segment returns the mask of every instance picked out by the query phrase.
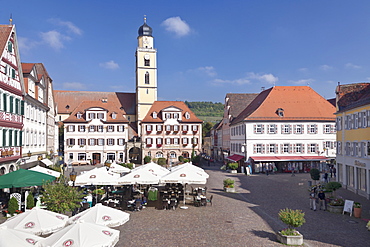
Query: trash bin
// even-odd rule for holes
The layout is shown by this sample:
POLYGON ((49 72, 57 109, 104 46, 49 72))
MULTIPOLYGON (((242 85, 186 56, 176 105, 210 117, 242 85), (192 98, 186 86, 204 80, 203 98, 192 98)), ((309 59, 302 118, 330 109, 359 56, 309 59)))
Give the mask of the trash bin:
POLYGON ((308 181, 308 186, 311 187, 312 187, 312 181, 308 181))
POLYGON ((241 173, 244 173, 244 166, 241 166, 241 173))

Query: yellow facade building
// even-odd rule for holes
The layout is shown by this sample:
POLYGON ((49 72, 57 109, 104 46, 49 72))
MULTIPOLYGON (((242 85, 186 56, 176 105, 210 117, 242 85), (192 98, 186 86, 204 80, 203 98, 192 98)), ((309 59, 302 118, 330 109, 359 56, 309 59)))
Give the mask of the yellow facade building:
POLYGON ((369 199, 370 197, 370 110, 370 83, 355 83, 357 84, 338 85, 336 91, 337 96, 336 100, 337 110, 336 115, 337 137, 336 179, 346 188, 369 199))

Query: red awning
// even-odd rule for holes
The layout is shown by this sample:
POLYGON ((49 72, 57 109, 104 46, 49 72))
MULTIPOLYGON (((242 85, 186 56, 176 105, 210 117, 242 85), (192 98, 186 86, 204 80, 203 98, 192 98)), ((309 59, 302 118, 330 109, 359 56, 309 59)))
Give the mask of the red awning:
POLYGON ((330 159, 324 156, 252 156, 254 157, 249 157, 251 158, 255 161, 316 161, 326 160, 330 159))
POLYGON ((244 158, 244 156, 239 155, 236 154, 229 156, 226 158, 232 161, 236 162, 244 158))

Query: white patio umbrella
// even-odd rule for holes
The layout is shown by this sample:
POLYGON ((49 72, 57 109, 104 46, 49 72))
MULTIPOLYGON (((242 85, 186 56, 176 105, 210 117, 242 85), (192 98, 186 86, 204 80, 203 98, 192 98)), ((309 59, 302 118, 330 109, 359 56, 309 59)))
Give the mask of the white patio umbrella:
POLYGON ((193 163, 187 162, 189 163, 185 163, 174 167, 172 167, 171 171, 175 171, 179 169, 183 169, 181 168, 187 167, 192 169, 200 173, 207 178, 209 178, 209 175, 204 171, 205 170, 201 168, 192 164, 193 163))
POLYGON ((95 206, 88 209, 70 218, 69 217, 68 224, 71 224, 79 220, 83 220, 84 222, 88 222, 106 226, 111 227, 116 227, 122 225, 128 221, 129 219, 130 214, 127 213, 107 206, 105 206, 100 203, 99 203, 95 205, 95 206))
MULTIPOLYGON (((185 185, 186 187, 186 184, 206 184, 208 175, 204 172, 202 172, 198 169, 194 169, 194 167, 186 165, 179 168, 173 170, 168 174, 160 178, 160 183, 180 183, 185 185)), ((185 206, 185 188, 184 190, 184 204, 185 206)), ((184 208, 188 208, 184 206, 183 209, 184 208)))
POLYGON ((0 226, 0 246, 3 247, 15 247, 13 246, 22 247, 31 247, 36 245, 34 244, 38 242, 38 241, 43 239, 43 238, 27 232, 11 229, 6 226, 0 226))
POLYGON ((39 247, 57 247, 61 246, 92 247, 110 247, 115 246, 119 239, 119 235, 120 231, 110 228, 106 226, 100 225, 94 223, 84 222, 82 220, 70 225, 46 238, 38 242, 39 247))
POLYGON ((127 173, 131 172, 131 169, 128 168, 118 164, 114 162, 110 165, 109 170, 109 172, 118 173, 127 173))
POLYGON ((133 171, 121 177, 117 180, 118 185, 122 185, 139 184, 158 184, 159 180, 160 177, 151 172, 141 169, 139 170, 133 171))
POLYGON ((183 167, 176 169, 172 171, 166 175, 161 177, 160 179, 160 183, 172 183, 191 184, 205 184, 207 181, 207 176, 203 173, 192 167, 188 166, 183 166, 183 167))
POLYGON ((34 208, 23 213, 17 215, 10 218, 2 224, 0 226, 6 226, 11 229, 20 230, 34 234, 39 235, 43 235, 51 233, 57 231, 61 229, 67 224, 68 216, 50 211, 45 209, 37 208, 39 207, 34 207, 34 208))
POLYGON ((38 165, 34 167, 29 169, 30 170, 31 170, 47 174, 58 178, 59 176, 60 178, 61 173, 47 168, 45 168, 41 166, 38 165))
POLYGON ((160 177, 165 175, 169 173, 170 171, 167 169, 153 162, 152 162, 139 166, 132 170, 132 172, 141 170, 145 170, 155 174, 160 177))
POLYGON ((75 184, 76 186, 91 185, 117 185, 117 184, 116 180, 120 177, 119 174, 109 173, 105 167, 101 167, 99 168, 95 168, 82 174, 77 176, 76 179, 75 184))

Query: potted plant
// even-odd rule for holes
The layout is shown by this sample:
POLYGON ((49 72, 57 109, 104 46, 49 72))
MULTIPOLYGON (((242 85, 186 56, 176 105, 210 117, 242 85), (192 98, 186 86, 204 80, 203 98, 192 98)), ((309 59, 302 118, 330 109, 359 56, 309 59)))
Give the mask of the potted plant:
POLYGON ((228 166, 231 171, 231 173, 237 173, 237 168, 239 167, 238 163, 232 162, 234 163, 229 163, 228 166))
POLYGON ((299 227, 303 225, 305 222, 305 213, 302 212, 302 210, 294 210, 287 208, 285 209, 281 209, 278 215, 279 215, 280 220, 288 226, 288 228, 282 230, 277 233, 277 237, 279 241, 280 242, 287 245, 302 245, 303 243, 303 235, 296 230, 295 227, 299 227))
POLYGON ((223 182, 224 191, 229 192, 235 192, 235 187, 234 185, 235 181, 233 179, 227 178, 228 179, 224 179, 223 182))
POLYGON ((9 200, 8 205, 8 214, 9 212, 10 216, 12 216, 17 212, 15 211, 19 210, 19 205, 17 199, 14 197, 13 197, 9 200))
POLYGON ((361 218, 362 206, 363 205, 359 202, 354 202, 354 217, 359 218, 361 218))
POLYGON ((335 194, 336 190, 337 190, 342 187, 341 183, 333 181, 334 182, 328 182, 325 186, 325 190, 328 191, 332 191, 333 193, 334 198, 337 195, 335 194))
POLYGON ((315 185, 317 180, 318 181, 320 178, 320 171, 318 169, 314 168, 313 167, 310 171, 310 173, 311 179, 315 181, 315 185))
POLYGON ((341 198, 335 198, 331 200, 327 206, 327 211, 334 213, 342 213, 344 208, 344 200, 341 198))
POLYGON ((35 203, 34 198, 32 194, 28 194, 27 199, 27 209, 32 209, 35 205, 35 203))

